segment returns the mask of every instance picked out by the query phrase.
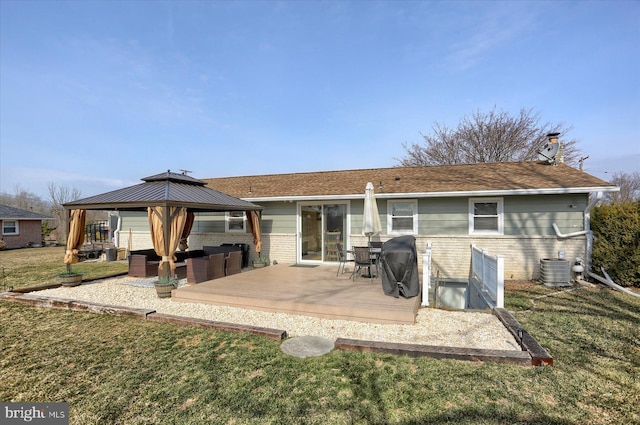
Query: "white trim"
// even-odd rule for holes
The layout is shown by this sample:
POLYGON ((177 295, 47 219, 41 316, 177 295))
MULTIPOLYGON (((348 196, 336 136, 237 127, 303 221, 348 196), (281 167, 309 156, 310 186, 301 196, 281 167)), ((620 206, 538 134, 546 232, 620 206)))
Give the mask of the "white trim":
MULTIPOLYGON (((345 219, 346 220, 343 238, 344 249, 350 246, 351 224, 351 204, 349 200, 345 200, 341 202, 327 202, 311 201, 313 202, 301 201, 297 202, 296 209, 296 263, 305 264, 322 264, 322 260, 302 260, 302 206, 317 205, 321 207, 323 212, 324 205, 330 205, 333 203, 344 205, 346 206, 345 219)), ((321 244, 324 252, 324 230, 322 233, 322 240, 321 244)), ((323 216, 321 220, 325 220, 323 216)))
POLYGON ((392 235, 418 235, 418 199, 394 199, 394 200, 387 202, 387 234, 392 235), (413 229, 410 231, 393 231, 393 215, 392 211, 394 203, 408 203, 413 205, 413 229))
POLYGON ((480 198, 469 198, 468 204, 469 206, 469 235, 504 235, 504 199, 500 197, 482 197, 480 198), (497 203, 497 223, 498 227, 497 231, 493 230, 475 230, 474 225, 474 217, 475 219, 474 209, 475 203, 497 203))
MULTIPOLYGON (((243 211, 237 211, 242 213, 242 229, 230 229, 229 224, 231 220, 232 222, 232 218, 230 217, 231 211, 226 211, 225 214, 225 233, 246 233, 246 221, 247 223, 246 217, 246 213, 243 211)), ((239 221, 240 217, 234 217, 234 221, 239 221)))
POLYGON ((19 220, 13 219, 9 220, 7 219, 3 219, 2 222, 2 234, 5 235, 9 235, 13 236, 18 235, 20 234, 19 227, 19 220), (11 222, 15 223, 15 232, 7 233, 5 231, 5 223, 8 223, 6 222, 11 222))
MULTIPOLYGON (((461 197, 508 196, 527 195, 579 194, 597 192, 617 192, 621 189, 618 187, 579 187, 575 188, 551 188, 521 189, 488 190, 484 191, 459 191, 437 192, 392 193, 386 193, 376 192, 376 199, 415 198, 461 197)), ((329 195, 289 196, 259 197, 252 198, 248 197, 240 199, 250 202, 283 201, 315 201, 338 200, 364 199, 364 193, 357 194, 329 195)))

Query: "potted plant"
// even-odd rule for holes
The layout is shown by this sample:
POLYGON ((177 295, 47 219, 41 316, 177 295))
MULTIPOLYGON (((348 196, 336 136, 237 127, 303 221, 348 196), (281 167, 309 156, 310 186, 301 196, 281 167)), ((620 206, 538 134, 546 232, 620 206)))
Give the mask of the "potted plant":
POLYGON ((59 273, 60 280, 63 286, 72 287, 80 285, 82 283, 83 273, 73 271, 69 266, 66 271, 59 273))
POLYGON ((178 280, 172 277, 168 276, 162 276, 158 278, 158 280, 154 282, 155 289, 159 298, 171 298, 171 290, 178 288, 178 280))
POLYGON ((258 258, 253 260, 253 267, 256 268, 261 268, 266 267, 269 263, 269 262, 268 258, 264 257, 261 254, 258 258))

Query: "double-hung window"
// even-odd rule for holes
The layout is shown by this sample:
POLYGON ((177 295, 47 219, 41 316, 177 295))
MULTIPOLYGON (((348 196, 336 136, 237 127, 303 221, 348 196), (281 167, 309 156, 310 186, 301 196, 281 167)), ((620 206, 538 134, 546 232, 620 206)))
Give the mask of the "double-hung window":
POLYGON ((494 234, 503 235, 503 198, 469 198, 469 234, 494 234))
POLYGON ((226 212, 225 223, 225 232, 246 232, 246 224, 245 215, 244 211, 232 211, 226 212))
POLYGON ((418 228, 418 205, 417 200, 389 200, 387 204, 387 212, 388 216, 387 225, 387 234, 417 234, 418 228))
POLYGON ((19 230, 18 221, 12 220, 3 220, 2 225, 2 231, 3 235, 15 235, 19 234, 19 230))

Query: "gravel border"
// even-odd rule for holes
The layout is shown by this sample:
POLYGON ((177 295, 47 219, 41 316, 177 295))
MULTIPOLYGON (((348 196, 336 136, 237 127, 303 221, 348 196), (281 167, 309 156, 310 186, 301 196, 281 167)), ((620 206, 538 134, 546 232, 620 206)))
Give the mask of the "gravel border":
POLYGON ((289 337, 306 336, 315 336, 329 339, 334 341, 338 338, 344 338, 385 342, 498 350, 522 350, 511 334, 497 317, 488 312, 451 311, 432 308, 419 308, 415 325, 374 324, 351 321, 322 319, 314 317, 281 313, 274 313, 223 306, 204 304, 177 302, 158 298, 152 285, 153 279, 139 279, 126 276, 122 276, 85 283, 76 287, 62 287, 37 291, 35 295, 64 298, 113 305, 154 310, 159 313, 253 326, 267 327, 286 330, 289 337))

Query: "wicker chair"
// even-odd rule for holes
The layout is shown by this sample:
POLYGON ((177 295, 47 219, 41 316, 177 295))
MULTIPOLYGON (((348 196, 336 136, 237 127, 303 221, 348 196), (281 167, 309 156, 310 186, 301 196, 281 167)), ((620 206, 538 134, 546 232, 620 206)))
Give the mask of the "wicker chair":
POLYGON ((225 276, 225 257, 223 253, 220 253, 198 258, 190 258, 186 260, 187 264, 187 283, 192 284, 199 283, 204 281, 216 279, 225 276))
POLYGON ((228 276, 239 273, 241 272, 242 264, 242 251, 231 251, 226 258, 225 267, 225 275, 228 276))
POLYGON ((209 269, 209 280, 220 278, 225 276, 225 256, 223 253, 209 255, 210 268, 209 269))

